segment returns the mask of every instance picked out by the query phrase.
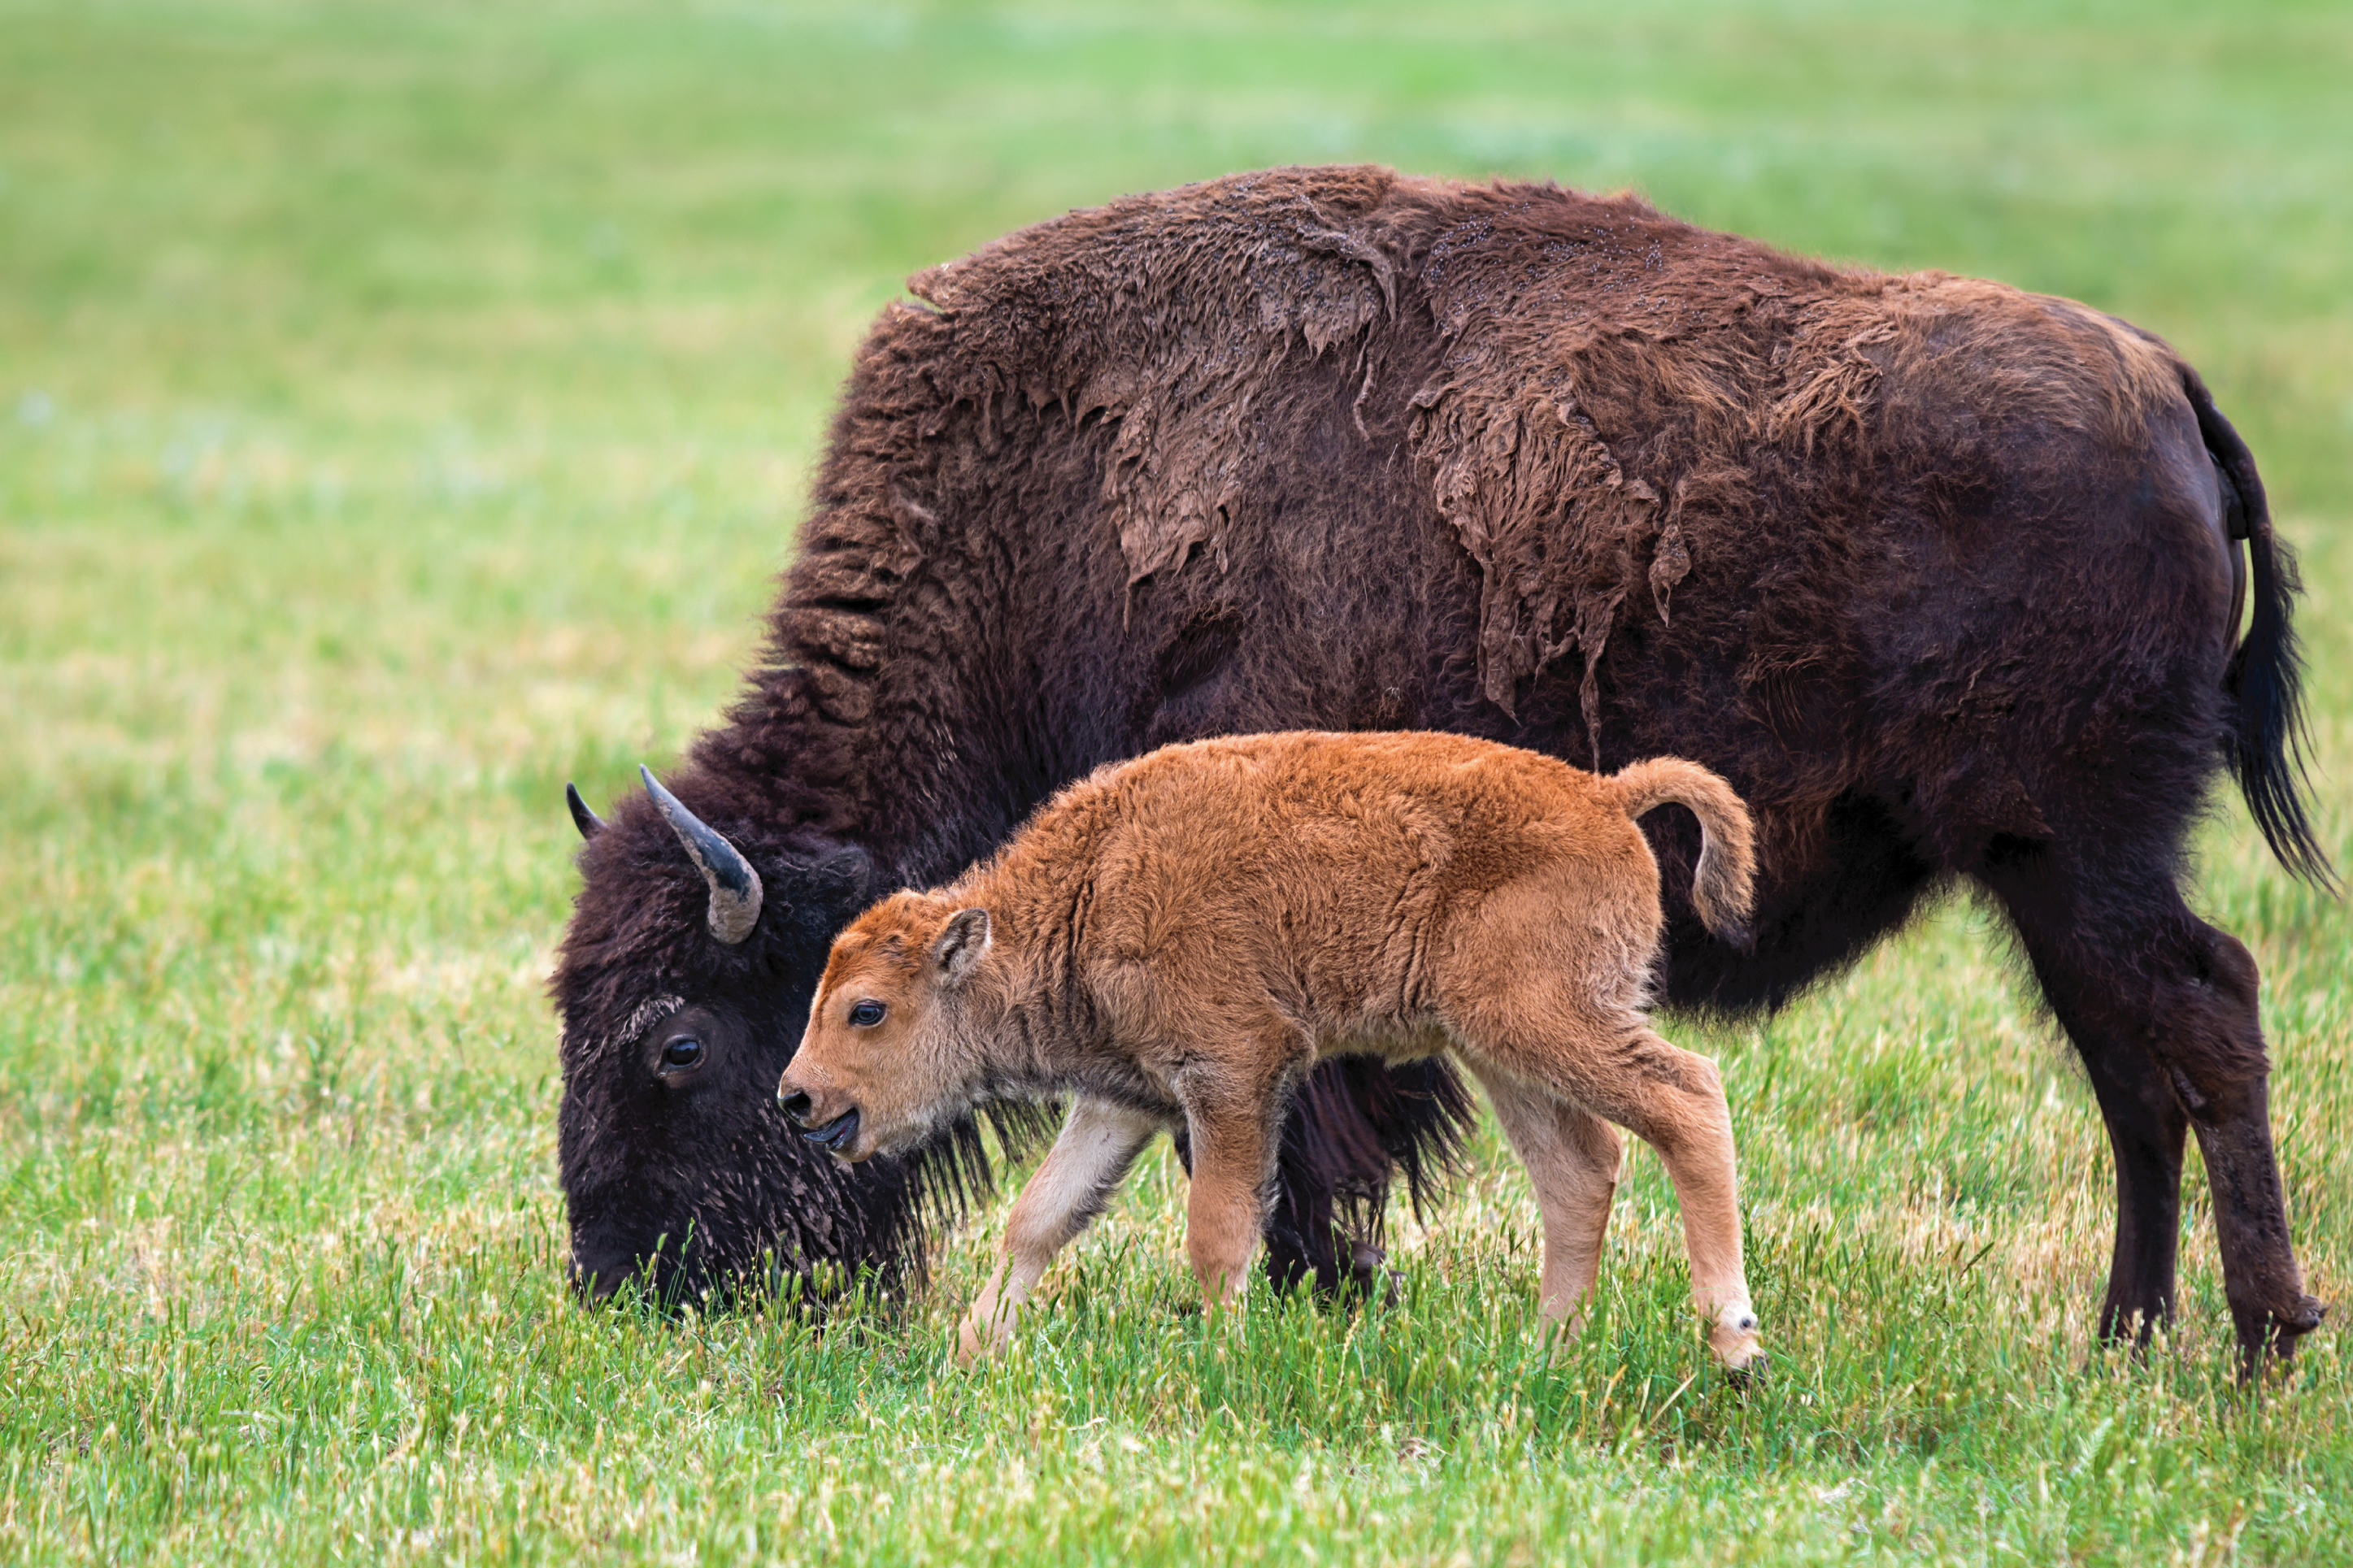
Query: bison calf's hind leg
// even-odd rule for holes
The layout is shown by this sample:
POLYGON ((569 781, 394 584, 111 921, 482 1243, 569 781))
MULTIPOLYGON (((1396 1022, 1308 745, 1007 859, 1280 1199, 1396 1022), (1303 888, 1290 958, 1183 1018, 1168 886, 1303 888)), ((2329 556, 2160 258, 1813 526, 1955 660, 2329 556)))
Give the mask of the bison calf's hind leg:
POLYGON ((965 1317, 959 1334, 958 1361, 964 1366, 1001 1347, 1010 1336, 1018 1310, 1061 1247, 1085 1229, 1124 1177, 1141 1149, 1163 1126, 1158 1120, 1103 1100, 1082 1098, 1075 1101, 1061 1134, 1022 1192, 1009 1215, 1001 1258, 965 1317))
POLYGON ((1710 1346, 1727 1369, 1742 1373, 1761 1361, 1758 1327, 1745 1276, 1734 1143, 1728 1109, 1715 1062, 1674 1047, 1640 1022, 1584 1025, 1565 997, 1520 1016, 1545 1019, 1547 1045, 1537 1049, 1512 1044, 1485 1054, 1492 1063, 1628 1128, 1658 1150, 1677 1192, 1692 1273, 1694 1304, 1710 1324, 1710 1346))
POLYGON ((1645 1028, 1631 1042, 1632 1068, 1615 1104, 1597 1107, 1656 1147, 1675 1187, 1683 1222, 1695 1306, 1710 1322, 1710 1344, 1726 1367, 1740 1373, 1761 1360, 1758 1328, 1745 1276, 1734 1141, 1728 1108, 1718 1070, 1712 1059, 1683 1051, 1645 1028))
POLYGON ((1479 1074, 1507 1137, 1528 1170, 1544 1225, 1544 1258, 1540 1293, 1541 1310, 1547 1321, 1562 1327, 1564 1341, 1582 1325, 1585 1304, 1596 1281, 1622 1158, 1622 1142, 1607 1121, 1580 1107, 1556 1100, 1545 1091, 1492 1069, 1479 1074))

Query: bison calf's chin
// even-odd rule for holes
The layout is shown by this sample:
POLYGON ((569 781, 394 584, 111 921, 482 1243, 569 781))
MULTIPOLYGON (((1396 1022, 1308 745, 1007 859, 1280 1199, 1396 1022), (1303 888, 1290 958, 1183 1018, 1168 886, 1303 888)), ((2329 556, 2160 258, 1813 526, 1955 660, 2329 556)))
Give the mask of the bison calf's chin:
POLYGON ((1178 745, 1101 772, 1052 800, 997 857, 941 891, 897 893, 860 916, 834 943, 803 1040, 778 1091, 807 1137, 858 1159, 987 1098, 1073 1096, 1066 1127, 1010 1212, 1001 1256, 959 1331, 959 1358, 968 1363, 1001 1345, 1053 1255, 1088 1226, 1155 1134, 1182 1128, 1192 1151, 1186 1250, 1210 1309, 1239 1302, 1256 1247, 1286 1098, 1320 1056, 1366 1054, 1400 1061, 1451 1052, 1481 1079, 1534 1185, 1544 1223, 1543 1311, 1568 1325, 1595 1281, 1622 1150, 1613 1122, 1659 1149, 1682 1204, 1696 1304, 1720 1362, 1737 1372, 1762 1359, 1743 1265, 1731 1121, 1715 1066, 1652 1033, 1643 1009, 1662 930, 1658 868, 1634 818, 1667 801, 1691 809, 1704 832, 1692 900, 1712 931, 1736 940, 1751 910, 1752 837, 1747 813, 1723 780, 1693 763, 1661 758, 1603 778, 1528 752, 1453 735, 1293 733, 1178 745))

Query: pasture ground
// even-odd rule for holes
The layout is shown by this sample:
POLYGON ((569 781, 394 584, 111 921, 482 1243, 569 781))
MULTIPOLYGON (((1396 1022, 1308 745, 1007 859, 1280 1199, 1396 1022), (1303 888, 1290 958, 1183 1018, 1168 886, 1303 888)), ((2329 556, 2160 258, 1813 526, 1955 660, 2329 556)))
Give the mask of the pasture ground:
POLYGON ((2353 15, 2338 5, 1725 4, 1319 6, 1176 0, 1125 14, 1075 5, 311 5, 276 0, 0 1, 0 1556, 12 1561, 1849 1561, 2315 1562, 2353 1559, 2353 931, 2343 907, 2284 879, 2228 800, 2202 840, 2196 899, 2263 963, 2278 1129, 2302 1256, 2338 1316, 2259 1400, 2233 1389, 2208 1206, 2192 1166, 2180 1331, 2146 1362, 2095 1353, 2086 1336, 2109 1246, 2109 1160, 2086 1088, 1983 917, 1959 900, 1769 1024, 1672 1036, 1722 1057, 1735 1106, 1771 1382, 1743 1397, 1709 1376, 1688 1315, 1673 1205, 1655 1159, 1634 1160, 1594 1331, 1556 1368, 1532 1344, 1535 1211, 1493 1134, 1452 1201, 1395 1225, 1404 1305, 1357 1316, 1254 1299, 1240 1331, 1204 1333, 1176 1251, 1180 1179, 1156 1159, 1070 1260, 1018 1353, 979 1378, 946 1363, 947 1332, 1003 1212, 987 1210, 946 1246, 934 1292, 810 1330, 748 1316, 674 1324, 574 1307, 561 1283, 554 1030, 541 987, 573 887, 564 780, 602 804, 711 719, 748 653, 853 341, 907 271, 1070 205, 1255 164, 1351 159, 1641 188, 1682 216, 1848 259, 1982 273, 2094 301, 2180 343, 2253 444, 2305 562, 2322 827, 2353 866, 2353 15))

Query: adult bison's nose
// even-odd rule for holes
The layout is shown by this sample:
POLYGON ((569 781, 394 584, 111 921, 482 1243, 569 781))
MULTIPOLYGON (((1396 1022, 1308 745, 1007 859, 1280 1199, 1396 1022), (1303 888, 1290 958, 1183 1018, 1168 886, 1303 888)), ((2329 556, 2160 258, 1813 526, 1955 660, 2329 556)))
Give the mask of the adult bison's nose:
POLYGON ((634 1285, 642 1299, 667 1304, 701 1299, 712 1284, 700 1251, 681 1245, 665 1231, 648 1236, 641 1226, 591 1220, 574 1226, 568 1272, 573 1288, 586 1303, 603 1302, 624 1287, 634 1285))

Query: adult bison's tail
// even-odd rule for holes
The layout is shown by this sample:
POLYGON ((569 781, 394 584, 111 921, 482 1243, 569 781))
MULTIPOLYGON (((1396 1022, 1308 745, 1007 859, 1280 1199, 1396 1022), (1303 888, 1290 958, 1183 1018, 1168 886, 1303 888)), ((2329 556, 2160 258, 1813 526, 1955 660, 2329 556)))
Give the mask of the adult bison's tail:
POLYGON ((1754 837, 1751 819, 1742 801, 1724 779, 1699 764, 1668 756, 1631 764, 1603 782, 1618 806, 1632 819, 1668 801, 1684 805, 1697 817, 1703 831, 1703 847, 1694 874, 1693 903, 1709 931, 1744 952, 1753 951, 1754 940, 1747 923, 1753 902, 1754 837))
POLYGON ((2291 618, 2294 597, 2302 590, 2293 552, 2274 531, 2262 481, 2247 446, 2216 407, 2201 380, 2185 366, 2183 381, 2204 441, 2222 477, 2227 536, 2245 542, 2251 568, 2253 609, 2246 635, 2232 656, 2223 679, 2236 709, 2229 746, 2230 760, 2253 817, 2280 860, 2294 874, 2333 891, 2335 872, 2313 829, 2303 795, 2305 731, 2302 706, 2302 654, 2291 618))

